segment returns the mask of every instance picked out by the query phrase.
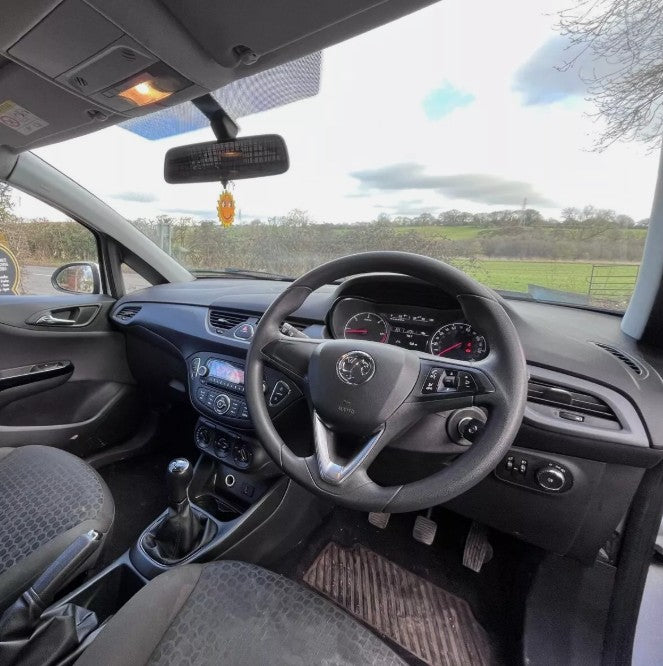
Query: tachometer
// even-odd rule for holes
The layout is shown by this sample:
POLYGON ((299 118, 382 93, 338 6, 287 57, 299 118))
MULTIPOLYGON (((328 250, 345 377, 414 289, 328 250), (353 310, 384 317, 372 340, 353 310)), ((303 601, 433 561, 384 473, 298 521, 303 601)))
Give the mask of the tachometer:
POLYGON ((434 333, 430 341, 430 349, 432 354, 445 358, 470 361, 484 359, 489 352, 485 338, 474 330, 468 323, 454 322, 443 326, 434 333))
POLYGON ((374 313, 368 312, 362 312, 350 318, 345 325, 344 330, 344 337, 347 339, 358 339, 375 341, 384 343, 387 342, 389 331, 386 321, 380 316, 374 313))

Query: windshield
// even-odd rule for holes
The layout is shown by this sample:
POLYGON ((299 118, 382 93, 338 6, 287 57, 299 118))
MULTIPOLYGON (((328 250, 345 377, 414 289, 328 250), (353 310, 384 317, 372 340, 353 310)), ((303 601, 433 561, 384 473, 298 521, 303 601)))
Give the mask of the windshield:
MULTIPOLYGON (((172 146, 214 139, 209 128, 160 139, 148 139, 125 127, 114 127, 36 152, 106 201, 178 261, 199 276, 231 268, 295 276, 327 260, 354 252, 383 249, 417 252, 451 262, 490 287, 533 299, 624 310, 634 286, 643 251, 656 173, 657 154, 643 143, 616 141, 596 149, 606 126, 591 95, 582 62, 569 68, 568 38, 558 34, 558 11, 571 4, 517 0, 477 5, 459 0, 446 0, 323 52, 320 78, 311 94, 300 100, 239 118, 240 134, 279 133, 287 140, 291 168, 284 175, 229 184, 237 206, 234 224, 225 229, 216 218, 221 184, 167 185, 163 178, 163 155, 172 146)), ((29 219, 42 213, 27 207, 14 212, 29 219)), ((273 94, 263 82, 256 96, 273 94)))

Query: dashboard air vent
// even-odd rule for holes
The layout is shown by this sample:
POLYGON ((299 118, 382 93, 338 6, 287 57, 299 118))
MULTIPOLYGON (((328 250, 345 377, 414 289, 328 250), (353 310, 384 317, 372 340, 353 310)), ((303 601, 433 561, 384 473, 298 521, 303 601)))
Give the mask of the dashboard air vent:
POLYGON ((229 330, 246 321, 249 317, 245 315, 235 313, 217 309, 210 309, 209 314, 209 325, 218 333, 222 333, 229 330))
POLYGON ((602 400, 594 396, 533 379, 528 382, 528 401, 548 405, 552 407, 569 410, 596 417, 612 420, 617 420, 616 416, 610 406, 602 400))
POLYGON ((122 307, 115 315, 115 318, 119 319, 123 321, 127 321, 134 317, 142 308, 142 306, 133 306, 130 305, 122 307))
POLYGON ((605 343, 595 342, 594 344, 600 348, 608 352, 617 358, 633 372, 640 377, 645 374, 643 367, 631 357, 619 349, 606 344, 605 343))
POLYGON ((292 326, 296 329, 300 331, 304 331, 310 325, 305 323, 293 320, 286 320, 286 324, 287 323, 292 326))

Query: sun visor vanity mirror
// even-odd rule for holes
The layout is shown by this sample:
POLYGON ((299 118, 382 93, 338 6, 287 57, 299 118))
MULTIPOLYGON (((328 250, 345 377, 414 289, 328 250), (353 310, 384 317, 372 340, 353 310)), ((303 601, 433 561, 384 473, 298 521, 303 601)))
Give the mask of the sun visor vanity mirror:
POLYGON ((166 153, 164 167, 164 179, 169 183, 227 182, 241 179, 256 178, 281 174, 289 169, 289 160, 286 146, 282 136, 270 134, 236 138, 228 140, 199 143, 172 148, 166 153))

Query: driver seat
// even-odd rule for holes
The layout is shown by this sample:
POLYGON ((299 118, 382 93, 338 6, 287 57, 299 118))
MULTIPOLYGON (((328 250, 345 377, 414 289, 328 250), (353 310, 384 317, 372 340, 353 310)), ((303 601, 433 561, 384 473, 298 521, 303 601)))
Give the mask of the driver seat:
POLYGON ((404 662, 389 648, 366 628, 330 602, 291 580, 254 565, 233 561, 218 561, 202 565, 196 564, 178 567, 160 575, 133 597, 106 625, 78 660, 75 666, 118 666, 169 665, 206 666, 225 664, 255 666, 259 664, 309 665, 320 664, 337 665, 372 664, 403 666, 404 662))

